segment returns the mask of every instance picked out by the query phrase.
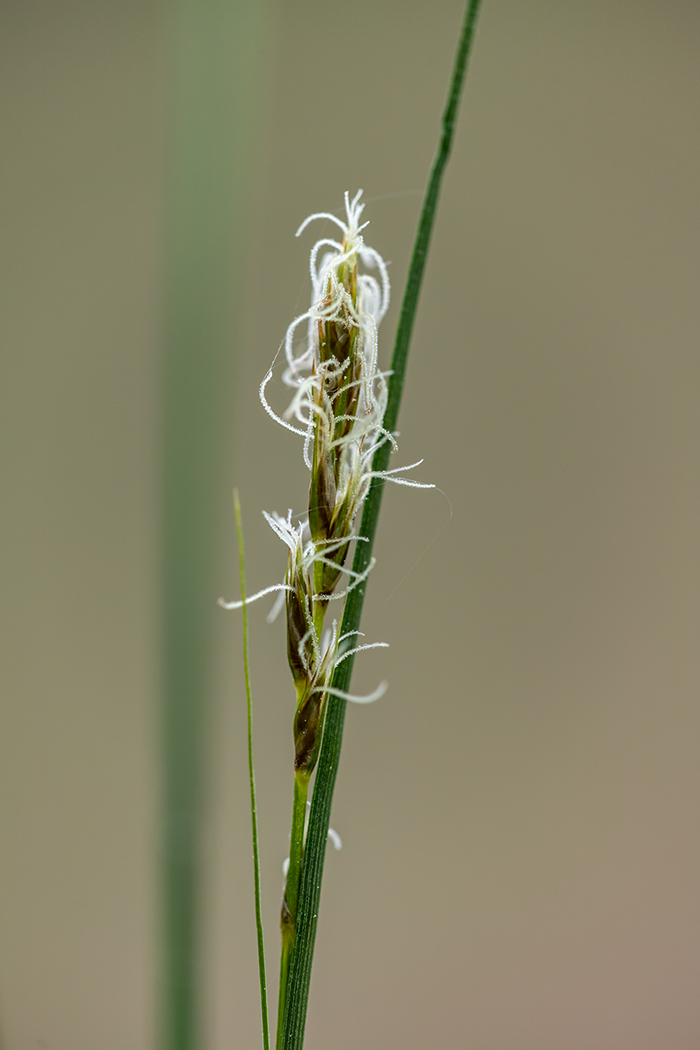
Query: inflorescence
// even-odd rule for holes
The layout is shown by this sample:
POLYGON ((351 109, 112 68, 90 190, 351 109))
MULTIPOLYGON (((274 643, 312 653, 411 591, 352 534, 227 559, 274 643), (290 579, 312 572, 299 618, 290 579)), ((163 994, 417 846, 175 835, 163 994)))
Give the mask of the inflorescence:
MULTIPOLYGON (((373 454, 384 441, 396 449, 395 437, 382 426, 387 400, 387 373, 378 368, 378 328, 390 304, 390 284, 386 264, 377 251, 364 243, 360 189, 352 200, 345 192, 345 222, 329 212, 310 215, 297 230, 298 237, 313 220, 328 219, 340 228, 342 239, 320 238, 310 251, 311 307, 289 325, 284 342, 286 366, 281 379, 295 392, 283 417, 269 405, 265 392, 274 372, 270 367, 258 390, 262 405, 275 422, 303 438, 303 457, 311 475, 307 518, 294 525, 291 509, 286 518, 263 512, 268 524, 289 549, 286 583, 269 586, 246 600, 250 602, 279 589, 286 605, 288 657, 297 693, 295 725, 295 769, 310 774, 318 758, 325 700, 332 693, 357 702, 372 702, 385 692, 385 682, 366 698, 331 690, 330 682, 334 669, 343 660, 359 651, 386 645, 382 643, 351 645, 356 636, 338 635, 337 620, 324 635, 323 627, 328 603, 342 599, 365 579, 374 565, 374 558, 362 575, 345 566, 351 542, 365 542, 352 528, 374 477, 413 487, 432 487, 397 475, 420 464, 382 472, 372 471, 373 454), (300 348, 297 337, 303 325, 306 336, 300 348), (338 589, 340 577, 346 577, 345 585, 338 589)), ((224 608, 237 608, 243 603, 219 601, 224 608)), ((278 602, 270 618, 280 609, 278 602)))
MULTIPOLYGON (((373 558, 361 574, 346 565, 351 544, 369 542, 353 528, 374 478, 423 489, 433 487, 400 476, 419 463, 393 470, 373 471, 374 454, 384 442, 396 449, 395 436, 382 425, 388 396, 387 376, 378 366, 378 328, 390 304, 390 284, 385 262, 375 250, 364 243, 360 190, 351 201, 345 193, 345 221, 329 213, 313 213, 297 230, 298 237, 313 220, 328 219, 343 233, 341 239, 320 238, 310 252, 311 307, 290 324, 283 343, 286 365, 281 379, 294 393, 284 416, 277 415, 267 400, 266 389, 274 373, 271 367, 260 385, 260 399, 267 413, 277 422, 303 439, 303 459, 311 474, 307 515, 296 523, 291 509, 285 517, 263 511, 267 523, 289 549, 285 582, 269 586, 246 599, 247 604, 274 591, 281 592, 269 618, 286 608, 288 659, 297 694, 293 726, 295 787, 289 860, 286 864, 281 920, 282 944, 279 1011, 280 1023, 284 1015, 290 956, 295 936, 300 876, 303 857, 309 782, 320 752, 328 696, 365 703, 378 699, 387 690, 384 682, 369 696, 358 697, 331 685, 335 668, 355 654, 387 643, 360 643, 360 631, 339 633, 337 617, 329 628, 324 627, 327 607, 363 583, 374 564, 373 558)), ((225 609, 239 608, 244 603, 219 601, 225 609)))

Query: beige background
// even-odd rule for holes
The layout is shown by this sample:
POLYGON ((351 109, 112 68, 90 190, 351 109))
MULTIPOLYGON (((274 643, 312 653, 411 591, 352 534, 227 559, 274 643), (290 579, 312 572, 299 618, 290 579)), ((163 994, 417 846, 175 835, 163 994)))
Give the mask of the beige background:
MULTIPOLYGON (((692 2, 485 0, 454 153, 446 179, 409 371, 397 464, 425 457, 420 473, 443 493, 387 492, 364 630, 392 647, 358 662, 358 691, 387 677, 391 690, 376 706, 351 710, 333 820, 345 849, 328 857, 307 1050, 451 1047, 492 1050, 695 1050, 699 1043, 698 632, 699 167, 698 6, 692 2)), ((0 740, 0 989, 5 1050, 146 1050, 154 1045, 157 797, 157 473, 168 8, 152 3, 5 0, 2 30, 2 438, 3 692, 0 740)), ((387 354, 461 13, 461 3, 285 2, 268 7, 259 83, 250 86, 260 118, 251 163, 245 316, 239 320, 225 495, 237 483, 245 507, 251 588, 281 579, 285 555, 258 511, 304 507, 306 479, 298 444, 262 414, 255 392, 290 319, 306 307, 308 239, 294 241, 294 229, 309 211, 339 208, 343 189, 365 188, 370 241, 389 261, 397 299, 380 335, 387 354)), ((238 619, 222 614, 210 764, 206 962, 207 1049, 259 1046, 238 619)), ((281 624, 267 627, 262 606, 251 619, 268 951, 276 969, 276 915, 289 816, 291 698, 281 624)), ((222 521, 220 592, 235 595, 233 521, 222 521)))

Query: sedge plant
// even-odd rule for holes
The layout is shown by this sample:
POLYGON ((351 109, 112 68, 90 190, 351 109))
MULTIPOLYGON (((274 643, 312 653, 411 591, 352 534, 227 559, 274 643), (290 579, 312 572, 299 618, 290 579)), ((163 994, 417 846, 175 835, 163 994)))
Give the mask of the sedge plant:
MULTIPOLYGON (((294 687, 293 741, 294 745, 292 822, 280 921, 281 945, 276 1050, 302 1050, 326 844, 330 833, 330 811, 342 740, 346 703, 372 703, 384 694, 386 682, 364 697, 349 692, 353 661, 357 653, 386 643, 361 641, 360 620, 367 579, 374 564, 372 550, 385 483, 421 488, 433 486, 403 476, 421 462, 389 470, 389 456, 397 448, 395 433, 412 330, 442 178, 452 143, 458 106, 480 0, 469 0, 459 41, 438 152, 428 182, 403 299, 390 370, 379 367, 378 330, 389 306, 390 285, 386 266, 380 254, 365 242, 361 191, 345 197, 344 218, 323 211, 309 216, 296 231, 299 237, 313 221, 326 220, 334 224, 338 235, 318 239, 310 251, 311 307, 290 324, 284 342, 283 383, 292 390, 291 402, 281 415, 269 403, 266 391, 274 370, 269 369, 259 388, 262 405, 274 420, 301 439, 304 462, 310 474, 307 508, 300 517, 263 512, 267 522, 288 549, 285 580, 246 598, 241 560, 241 601, 219 602, 226 609, 242 608, 269 593, 280 592, 270 618, 285 609, 287 632, 287 656, 294 687), (310 780, 317 772, 310 805, 310 780)), ((248 708, 250 774, 255 866, 256 905, 264 1048, 268 1050, 267 986, 260 909, 260 884, 253 768, 250 693, 247 651, 247 622, 244 618, 244 654, 248 708)), ((237 496, 236 511, 241 559, 243 543, 237 496)))

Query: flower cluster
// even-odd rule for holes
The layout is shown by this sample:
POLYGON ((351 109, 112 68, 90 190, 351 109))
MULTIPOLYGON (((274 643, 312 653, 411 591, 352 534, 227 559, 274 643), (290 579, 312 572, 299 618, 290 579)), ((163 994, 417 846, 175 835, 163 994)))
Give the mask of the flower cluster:
POLYGON ((282 381, 295 392, 283 419, 275 414, 264 395, 272 373, 268 373, 260 387, 261 402, 274 418, 303 437, 304 460, 311 473, 307 522, 293 527, 291 513, 286 520, 266 514, 269 524, 289 548, 286 590, 288 657, 297 692, 295 727, 295 769, 310 771, 316 762, 320 740, 319 730, 331 674, 339 660, 350 655, 350 639, 338 636, 336 625, 323 639, 323 622, 329 601, 341 598, 364 578, 345 566, 350 542, 363 540, 353 533, 353 525, 370 484, 372 458, 379 442, 394 439, 381 427, 387 398, 386 376, 378 368, 377 329, 389 306, 390 286, 386 265, 379 254, 363 242, 361 191, 352 200, 345 194, 346 222, 328 213, 312 214, 296 232, 299 236, 310 222, 324 217, 340 227, 342 239, 320 238, 310 252, 311 307, 289 325, 284 344, 286 365, 282 381), (344 588, 337 588, 342 574, 349 580, 344 588), (297 345, 299 331, 306 337, 297 345))
MULTIPOLYGON (((388 396, 387 373, 379 370, 377 329, 389 306, 390 288, 387 268, 381 256, 363 241, 361 190, 352 200, 345 193, 345 222, 330 213, 316 213, 303 222, 297 236, 315 219, 330 219, 343 233, 340 239, 320 238, 310 252, 311 307, 289 325, 284 342, 286 364, 282 380, 294 393, 284 416, 278 415, 267 401, 266 389, 273 375, 271 367, 260 386, 260 401, 274 420, 303 439, 303 458, 310 472, 308 514, 297 524, 290 509, 286 518, 264 512, 268 524, 289 549, 285 582, 268 587, 247 599, 247 603, 274 591, 281 592, 269 619, 286 607, 288 659, 297 694, 293 728, 295 754, 292 826, 280 920, 282 944, 278 1017, 284 1017, 291 952, 295 937, 309 786, 321 745, 328 696, 367 703, 384 694, 385 682, 367 697, 352 696, 332 685, 335 668, 356 653, 385 643, 359 644, 360 631, 341 634, 335 619, 330 629, 323 627, 328 606, 362 583, 374 565, 373 558, 361 574, 346 565, 351 544, 369 542, 353 529, 373 477, 420 488, 431 487, 397 476, 411 467, 382 471, 371 469, 376 450, 386 441, 395 449, 395 438, 383 425, 388 396)), ((238 608, 243 602, 220 602, 226 608, 238 608)))
MULTIPOLYGON (((354 645, 350 636, 339 636, 336 622, 324 633, 324 619, 329 602, 343 598, 367 576, 375 561, 360 575, 345 565, 351 542, 365 542, 352 528, 374 476, 413 487, 429 487, 396 475, 414 466, 376 473, 371 462, 380 443, 389 442, 396 449, 395 439, 382 425, 386 406, 388 373, 379 370, 377 331, 390 302, 390 285, 386 264, 377 251, 364 243, 362 218, 361 190, 352 200, 345 194, 345 221, 328 212, 311 214, 297 230, 298 237, 313 220, 328 219, 342 232, 340 239, 320 238, 310 251, 311 307, 289 325, 284 342, 286 366, 281 379, 294 393, 284 416, 278 415, 267 401, 266 390, 274 372, 270 369, 260 385, 260 399, 266 411, 279 424, 303 438, 303 458, 311 474, 307 518, 295 526, 290 509, 287 517, 265 513, 266 520, 289 550, 285 583, 264 589, 248 601, 278 589, 286 605, 288 658, 298 697, 294 723, 296 772, 309 776, 317 761, 326 698, 335 691, 329 686, 334 669, 344 659, 361 650, 384 644, 354 645), (343 575, 347 582, 338 586, 343 575)), ((376 699, 384 690, 384 684, 369 697, 342 696, 362 703, 376 699)), ((222 603, 229 609, 241 603, 222 603)))

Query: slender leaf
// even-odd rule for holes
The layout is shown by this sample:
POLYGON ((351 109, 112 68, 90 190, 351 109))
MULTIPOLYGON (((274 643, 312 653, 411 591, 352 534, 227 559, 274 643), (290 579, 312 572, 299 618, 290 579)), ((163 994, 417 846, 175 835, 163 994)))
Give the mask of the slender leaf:
POLYGON ((270 1046, 264 935, 262 921, 260 865, 258 835, 257 806, 254 767, 252 705, 249 658, 248 629, 248 620, 246 599, 244 542, 241 510, 238 491, 234 489, 234 506, 239 552, 240 588, 242 602, 244 671, 247 707, 247 737, 254 871, 255 912, 259 969, 263 1042, 264 1050, 269 1050, 270 1046))
MULTIPOLYGON (((323 742, 314 789, 302 871, 296 937, 291 963, 283 1043, 284 1050, 302 1050, 330 814, 342 743, 346 702, 332 696, 328 702, 323 742)), ((443 115, 440 144, 431 172, 419 222, 396 335, 391 367, 392 371, 384 427, 392 433, 396 428, 413 326, 444 170, 450 153, 463 82, 481 0, 469 0, 455 60, 446 108, 443 115)), ((367 567, 371 557, 385 481, 375 477, 365 503, 360 532, 368 541, 356 545, 353 570, 361 574, 367 567)), ((348 594, 340 634, 358 630, 366 587, 364 582, 348 594)), ((349 658, 336 669, 332 684, 334 688, 347 691, 351 679, 353 659, 349 658)), ((375 453, 373 471, 386 470, 391 447, 385 442, 375 453)))

